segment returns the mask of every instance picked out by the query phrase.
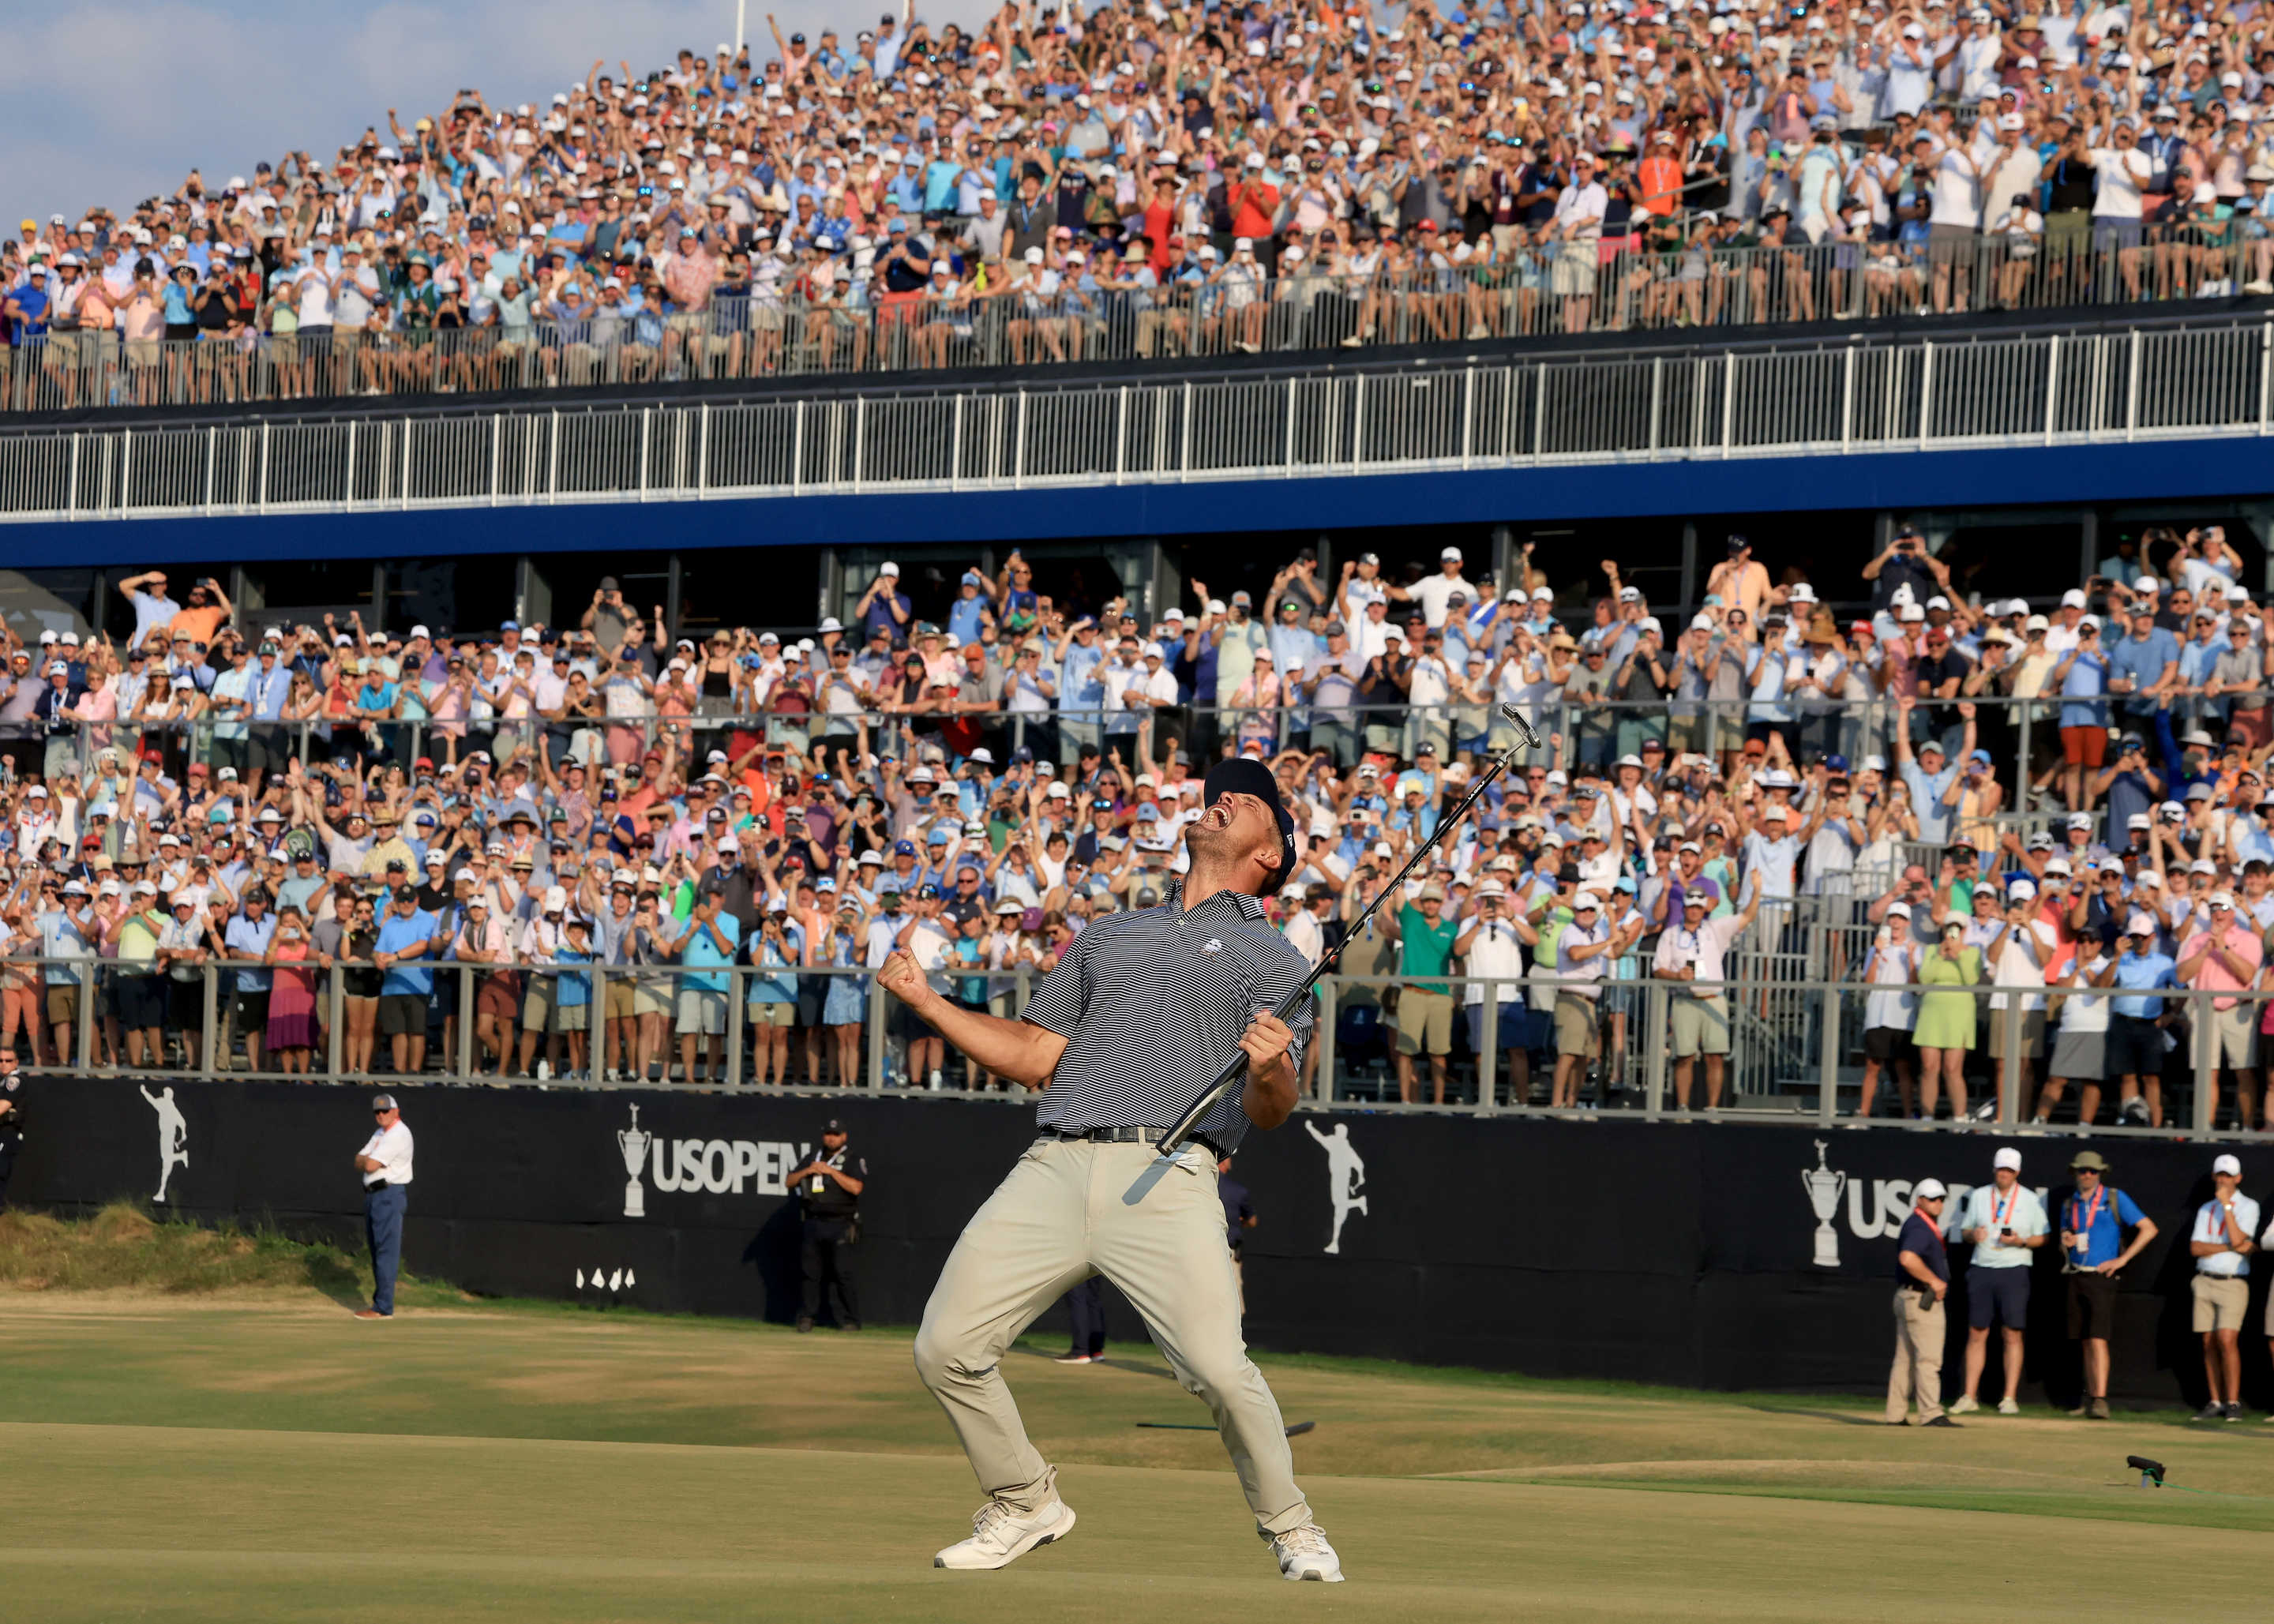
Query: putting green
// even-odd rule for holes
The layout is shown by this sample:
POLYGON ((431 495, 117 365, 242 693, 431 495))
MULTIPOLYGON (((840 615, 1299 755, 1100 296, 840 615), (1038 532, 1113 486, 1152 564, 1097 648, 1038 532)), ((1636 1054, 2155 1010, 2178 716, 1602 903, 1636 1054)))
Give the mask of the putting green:
POLYGON ((2084 1563, 2093 1602, 2155 1618, 2221 1607, 2257 1592, 2274 1545, 2274 1455, 2256 1425, 2195 1432, 2157 1415, 2091 1425, 2046 1416, 1985 1419, 1955 1432, 1881 1428, 1864 1405, 1578 1387, 1321 1359, 1260 1357, 1290 1417, 1319 1423, 1293 1444, 1299 1473, 1353 1580, 1332 1590, 1276 1579, 1212 1435, 1134 1427, 1201 1416, 1148 1348, 1086 1368, 1014 1353, 1010 1379, 1081 1521, 1072 1538, 993 1575, 935 1572, 930 1553, 960 1536, 978 1494, 935 1406, 914 1382, 904 1332, 799 1335, 749 1324, 516 1307, 411 1311, 373 1326, 307 1295, 215 1299, 0 1294, 0 1440, 15 1493, 0 1529, 11 1618, 773 1619, 834 1612, 867 1620, 1189 1619, 1195 1608, 1369 1619, 1895 1617, 1958 1604, 2033 1613, 2075 1605, 2084 1563), (2156 1454, 2203 1495, 2119 1487, 2127 1450, 2156 1454))

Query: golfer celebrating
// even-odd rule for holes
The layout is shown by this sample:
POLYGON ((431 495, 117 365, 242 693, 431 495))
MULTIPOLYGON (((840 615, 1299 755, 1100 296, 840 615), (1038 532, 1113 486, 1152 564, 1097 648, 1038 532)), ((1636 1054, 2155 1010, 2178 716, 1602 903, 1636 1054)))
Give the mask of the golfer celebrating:
POLYGON ((998 1365, 1006 1348, 1046 1307, 1095 1271, 1115 1283, 1138 1309, 1185 1387, 1209 1402, 1260 1528, 1286 1579, 1340 1582, 1339 1562, 1296 1485, 1280 1410, 1240 1337, 1239 1298, 1216 1192, 1216 1162, 1235 1149, 1248 1124, 1271 1129, 1291 1113, 1310 1011, 1306 1003, 1290 1027, 1269 1013, 1303 983, 1308 965, 1267 922, 1257 898, 1271 894, 1295 862, 1291 823, 1268 769, 1246 759, 1218 763, 1206 777, 1203 814, 1185 831, 1190 870, 1166 906, 1103 917, 1080 934, 1017 1021, 959 1007, 937 994, 907 953, 894 953, 878 972, 880 982, 981 1065, 1042 1092, 1038 1139, 965 1229, 928 1304, 915 1347, 918 1372, 945 1410, 990 1500, 975 1516, 972 1537, 937 1553, 936 1567, 996 1569, 1072 1530, 1076 1515, 1058 1497, 1055 1472, 1029 1442, 998 1365), (1238 1053, 1246 1056, 1245 1086, 1205 1115, 1192 1139, 1165 1161, 1154 1147, 1238 1053))

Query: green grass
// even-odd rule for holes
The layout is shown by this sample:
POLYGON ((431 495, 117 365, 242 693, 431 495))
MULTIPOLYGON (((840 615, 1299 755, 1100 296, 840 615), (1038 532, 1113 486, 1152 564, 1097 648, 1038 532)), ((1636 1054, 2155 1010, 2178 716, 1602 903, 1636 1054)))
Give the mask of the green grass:
POLYGON ((560 1619, 1177 1620, 1203 1609, 1248 1617, 1869 1620, 1957 1605, 2043 1617, 2079 1599, 2150 1620, 2221 1609, 2261 1590, 2274 1543, 2274 1427, 2181 1430, 2160 1412, 2088 1425, 2043 1412, 1934 1432, 1880 1427, 1869 1403, 1553 1381, 1341 1358, 1258 1355, 1288 1417, 1319 1424, 1294 1442, 1299 1475, 1353 1577, 1337 1590, 1285 1585, 1272 1574, 1213 1434, 1138 1429, 1134 1422, 1204 1419, 1149 1347, 1118 1347, 1105 1366, 1058 1367, 1038 1338, 1005 1362, 1024 1414, 1081 1520, 1072 1538, 991 1576, 934 1572, 929 1554, 959 1536, 978 1494, 937 1407, 914 1380, 906 1332, 797 1335, 751 1322, 469 1300, 442 1286, 385 1325, 347 1316, 363 1285, 356 1259, 251 1234, 202 1244, 109 1213, 84 1225, 0 1224, 0 1281, 61 1278, 58 1250, 104 1250, 109 1289, 0 1289, 0 1442, 13 1492, 0 1527, 8 1620, 560 1619), (2222 1494, 2122 1487, 2129 1450, 2165 1459, 2174 1483, 2222 1494))

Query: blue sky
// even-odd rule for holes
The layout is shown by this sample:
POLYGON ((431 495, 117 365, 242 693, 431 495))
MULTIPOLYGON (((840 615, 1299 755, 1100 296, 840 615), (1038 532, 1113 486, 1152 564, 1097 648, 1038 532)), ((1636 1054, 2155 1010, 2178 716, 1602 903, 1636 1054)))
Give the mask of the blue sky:
MULTIPOLYGON (((734 0, 453 0, 447 4, 388 0, 365 7, 267 0, 157 0, 141 5, 82 0, 68 5, 15 8, 0 61, 0 142, 9 157, 0 174, 0 211, 10 231, 19 218, 77 214, 97 202, 124 211, 147 196, 170 192, 193 167, 215 184, 293 147, 326 160, 335 148, 397 109, 403 125, 447 104, 460 86, 478 86, 493 105, 540 102, 583 78, 596 57, 644 72, 669 60, 681 45, 706 52, 734 35, 734 0)), ((785 34, 833 24, 847 41, 896 0, 749 0, 747 26, 756 56, 772 52, 764 19, 770 2, 785 34)), ((930 0, 918 10, 934 26, 992 11, 988 0, 930 0)))

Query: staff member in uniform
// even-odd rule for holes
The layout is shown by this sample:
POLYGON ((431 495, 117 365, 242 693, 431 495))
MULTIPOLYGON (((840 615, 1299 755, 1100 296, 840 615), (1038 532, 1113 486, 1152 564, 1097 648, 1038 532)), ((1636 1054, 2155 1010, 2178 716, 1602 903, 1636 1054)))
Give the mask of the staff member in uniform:
POLYGON ((2247 1309, 2250 1255, 2254 1251, 2260 1207, 2253 1199, 2240 1192, 2241 1167, 2236 1155, 2221 1153, 2213 1162, 2214 1196, 2198 1209, 2190 1234, 2190 1253, 2195 1259, 2192 1324, 2202 1339, 2209 1401, 2194 1420, 2240 1420, 2239 1335, 2247 1309))
POLYGON ((2037 1194, 2019 1183, 2022 1158, 2018 1149, 2005 1146, 1993 1154, 1993 1183, 1969 1191, 1961 1225, 1963 1238, 1973 1245, 1969 1299, 1969 1331, 1965 1358, 1965 1392, 1951 1407, 1954 1415, 1978 1410, 1977 1392, 1985 1365, 1988 1335, 1993 1318, 2001 1325, 2005 1391, 1998 1407, 1999 1414, 2018 1415, 2017 1390, 2021 1376, 2029 1296, 2030 1252, 2044 1244, 2050 1225, 2037 1194))
POLYGON ((850 1332, 861 1329, 856 1286, 848 1252, 858 1239, 858 1204, 867 1179, 865 1160, 851 1154, 847 1132, 839 1120, 831 1118, 823 1128, 821 1150, 788 1178, 802 1204, 802 1299, 795 1327, 800 1334, 812 1330, 831 1282, 836 1285, 840 1326, 850 1332))
POLYGON ((2097 1151, 2081 1149, 2069 1163, 2075 1188, 2063 1206, 2060 1238, 2067 1283, 2068 1336, 2082 1342, 2084 1391, 2079 1406, 2067 1412, 2073 1417, 2110 1419, 2106 1396, 2118 1274, 2157 1235, 2157 1227, 2127 1195, 2106 1186, 2107 1162, 2097 1151), (2135 1230, 2129 1244, 2122 1243, 2123 1229, 2135 1230))
POLYGON ((366 1232, 374 1277, 374 1291, 371 1306, 355 1312, 358 1320, 379 1320, 392 1317, 409 1182, 412 1179, 413 1140, 392 1094, 382 1093, 374 1098, 375 1131, 353 1160, 366 1189, 366 1232))
POLYGON ((1185 1387, 1209 1402, 1260 1530, 1285 1578, 1339 1582, 1339 1563, 1296 1483, 1281 1412, 1242 1343, 1239 1295, 1213 1170, 1250 1125, 1276 1128, 1291 1113, 1313 1005, 1300 1003, 1289 1026, 1272 1014, 1306 979, 1306 963, 1269 924, 1261 903, 1294 868, 1292 825, 1269 771, 1255 761, 1220 762, 1205 778, 1202 814, 1184 829, 1189 870, 1164 905, 1103 916, 1078 935, 1017 1021, 959 1007, 931 987, 911 956, 896 951, 880 970, 879 981, 980 1065, 1042 1093, 1038 1138, 964 1230, 928 1304, 915 1346, 917 1369, 948 1415, 990 1500, 975 1516, 973 1537, 937 1553, 936 1566, 994 1569, 1071 1531, 1076 1518, 1058 1498, 1054 1470, 1030 1444, 1002 1375, 1001 1358, 1013 1339, 1066 1288, 1095 1268, 1136 1306, 1185 1387), (1202 1117, 1194 1137, 1165 1162, 1154 1147, 1237 1053, 1246 1056, 1246 1080, 1202 1117))
POLYGON ((1246 1187, 1231 1176, 1231 1159, 1225 1157, 1219 1162, 1217 1169, 1219 1198, 1224 1209, 1228 1246, 1240 1289, 1241 1311, 1245 1312, 1244 1281, 1244 1232, 1256 1227, 1258 1221, 1246 1187))
POLYGON ((0 1048, 0 1212, 6 1209, 8 1189, 16 1159, 22 1147, 24 1121, 19 1056, 12 1047, 0 1048))
POLYGON ((1920 1426, 1958 1426, 1945 1412, 1940 1399, 1940 1368, 1945 1342, 1944 1304, 1950 1275, 1940 1227, 1947 1190, 1938 1179, 1920 1180, 1912 1195, 1913 1210, 1901 1230, 1894 1308, 1896 1340, 1885 1416, 1890 1425, 1905 1425, 1915 1396, 1920 1426))

